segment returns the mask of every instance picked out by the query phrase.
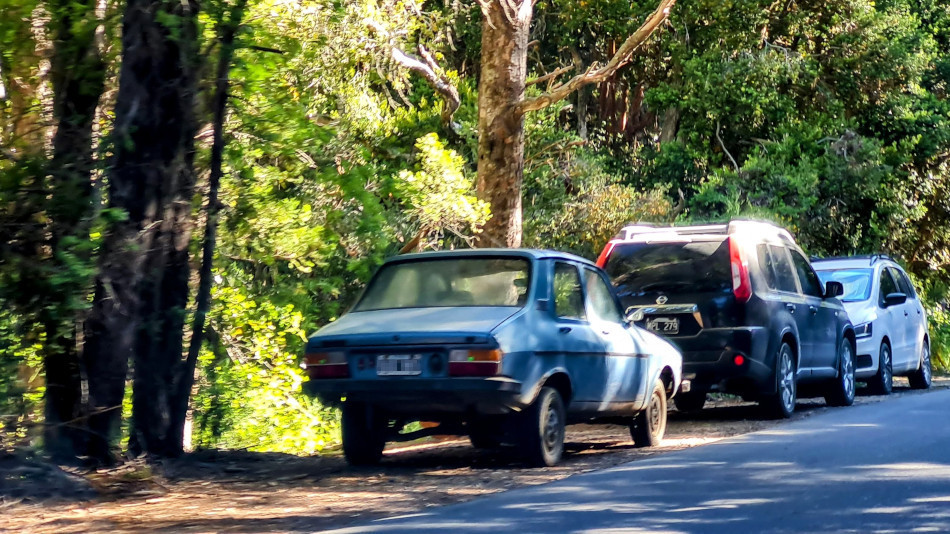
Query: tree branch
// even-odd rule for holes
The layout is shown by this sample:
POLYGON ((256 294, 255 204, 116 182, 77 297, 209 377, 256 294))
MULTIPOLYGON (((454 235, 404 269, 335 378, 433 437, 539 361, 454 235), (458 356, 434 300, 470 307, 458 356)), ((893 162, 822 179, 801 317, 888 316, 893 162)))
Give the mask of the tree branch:
POLYGON ((592 66, 583 73, 576 76, 565 83, 557 86, 550 91, 537 97, 525 99, 517 106, 518 112, 523 113, 539 110, 566 98, 585 85, 602 82, 611 76, 630 61, 633 52, 643 44, 662 23, 666 21, 672 8, 677 0, 661 0, 657 8, 637 30, 627 38, 607 64, 595 70, 592 66))
POLYGON ((569 65, 556 69, 556 70, 544 75, 526 82, 526 86, 529 86, 546 82, 547 81, 567 72, 574 69, 576 65, 569 65))
POLYGON ((436 63, 430 53, 420 44, 418 48, 420 58, 407 53, 389 42, 390 34, 378 22, 370 20, 366 22, 373 31, 378 33, 387 41, 386 45, 393 60, 401 66, 423 77, 429 84, 443 98, 443 110, 441 116, 443 124, 449 124, 452 117, 460 105, 460 96, 458 90, 448 77, 436 63))

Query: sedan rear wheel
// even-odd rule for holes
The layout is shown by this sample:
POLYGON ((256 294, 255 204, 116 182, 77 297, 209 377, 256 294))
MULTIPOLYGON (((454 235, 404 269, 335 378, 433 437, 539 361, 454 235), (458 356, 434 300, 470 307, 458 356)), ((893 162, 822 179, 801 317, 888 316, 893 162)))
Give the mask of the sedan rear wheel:
POLYGON ((635 416, 630 426, 630 432, 636 448, 659 446, 664 435, 667 422, 667 409, 666 388, 662 380, 657 379, 654 385, 649 402, 646 408, 635 416))
POLYGON ((855 396, 855 374, 852 344, 847 338, 843 338, 840 342, 838 352, 838 375, 831 384, 825 395, 826 403, 831 406, 849 406, 853 404, 855 396))
POLYGON ((917 370, 908 377, 911 388, 916 389, 927 389, 931 386, 932 380, 932 370, 930 349, 929 344, 925 342, 923 345, 920 362, 917 370))
POLYGON ((563 454, 566 419, 566 415, 564 405, 560 395, 556 389, 549 387, 543 387, 534 403, 525 410, 520 444, 523 450, 527 463, 536 467, 552 466, 557 464, 563 454))
POLYGON ((792 350, 788 344, 783 342, 780 347, 776 357, 776 393, 766 397, 761 401, 761 405, 770 416, 777 418, 789 418, 794 411, 797 398, 797 382, 792 350))
POLYGON ((388 421, 371 405, 359 402, 345 402, 342 408, 341 429, 344 455, 348 463, 355 466, 362 465, 373 465, 380 461, 385 444, 388 421))
POLYGON ((888 395, 892 392, 893 384, 893 378, 891 349, 887 342, 883 342, 880 348, 879 357, 879 367, 877 373, 868 381, 868 385, 872 393, 878 395, 888 395))

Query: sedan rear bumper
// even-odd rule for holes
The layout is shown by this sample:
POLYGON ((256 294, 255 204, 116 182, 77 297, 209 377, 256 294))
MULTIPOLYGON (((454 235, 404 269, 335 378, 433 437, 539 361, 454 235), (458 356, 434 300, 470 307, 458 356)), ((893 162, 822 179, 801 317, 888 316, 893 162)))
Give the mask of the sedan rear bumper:
POLYGON ((344 399, 363 402, 381 406, 389 413, 419 416, 458 413, 481 414, 486 415, 507 413, 519 410, 525 406, 519 401, 522 391, 522 382, 504 377, 485 378, 430 378, 378 379, 321 379, 308 381, 302 386, 305 392, 318 398, 326 404, 337 405, 344 399))

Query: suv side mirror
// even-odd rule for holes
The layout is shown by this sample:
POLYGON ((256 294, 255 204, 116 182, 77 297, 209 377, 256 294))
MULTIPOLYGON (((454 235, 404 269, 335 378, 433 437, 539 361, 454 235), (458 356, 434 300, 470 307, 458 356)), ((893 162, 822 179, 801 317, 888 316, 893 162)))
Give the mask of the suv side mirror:
POLYGON ((893 293, 887 294, 884 298, 884 306, 888 307, 905 303, 907 299, 907 295, 905 293, 901 293, 893 293))
POLYGON ((838 281, 830 281, 826 283, 825 292, 825 298, 832 298, 840 296, 844 294, 844 288, 842 283, 838 281))

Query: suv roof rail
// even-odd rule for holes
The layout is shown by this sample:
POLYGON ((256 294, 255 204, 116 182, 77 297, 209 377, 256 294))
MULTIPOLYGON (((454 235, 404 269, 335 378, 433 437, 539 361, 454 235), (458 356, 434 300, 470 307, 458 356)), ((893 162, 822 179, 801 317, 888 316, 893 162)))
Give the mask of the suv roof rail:
POLYGON ((646 234, 673 233, 679 235, 729 235, 737 232, 742 229, 759 228, 767 227, 781 238, 789 243, 794 243, 794 239, 787 230, 771 222, 742 219, 735 219, 725 223, 719 223, 696 225, 688 225, 678 226, 674 225, 664 226, 659 226, 653 223, 632 222, 623 227, 614 237, 614 239, 626 240, 638 235, 646 234))
POLYGON ((869 265, 874 265, 876 262, 886 260, 896 262, 889 254, 865 254, 864 255, 838 256, 820 258, 814 257, 812 261, 833 261, 856 260, 869 260, 869 265))

